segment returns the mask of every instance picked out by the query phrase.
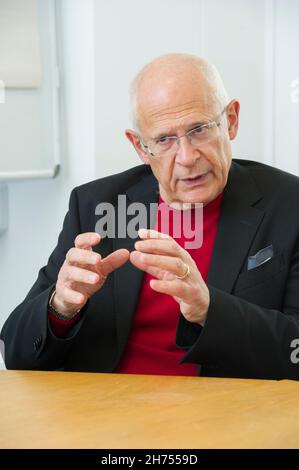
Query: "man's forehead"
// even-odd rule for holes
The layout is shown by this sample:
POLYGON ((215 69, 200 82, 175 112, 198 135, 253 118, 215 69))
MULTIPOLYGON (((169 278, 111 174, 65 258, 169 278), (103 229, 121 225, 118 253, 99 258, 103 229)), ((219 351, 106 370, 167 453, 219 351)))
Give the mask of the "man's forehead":
POLYGON ((212 91, 210 84, 199 75, 195 76, 165 77, 159 75, 144 81, 138 92, 139 101, 145 103, 160 103, 158 104, 168 103, 171 101, 182 101, 198 99, 203 100, 206 94, 212 91))
POLYGON ((204 119, 211 113, 215 102, 215 96, 214 92, 209 85, 202 80, 190 80, 190 77, 183 79, 175 79, 165 80, 159 83, 155 80, 146 82, 140 89, 138 95, 138 113, 140 121, 146 122, 150 124, 154 123, 158 120, 177 119, 183 118, 184 114, 195 113, 199 114, 199 119, 201 114, 204 119))
POLYGON ((203 97, 194 95, 184 100, 175 99, 167 101, 159 100, 154 101, 146 100, 140 108, 139 111, 139 122, 141 129, 145 132, 154 132, 159 131, 164 132, 169 132, 176 128, 192 126, 194 124, 199 125, 206 122, 214 117, 215 111, 215 104, 214 100, 209 100, 207 96, 203 97))
POLYGON ((210 116, 210 111, 202 107, 200 103, 195 101, 191 103, 187 103, 181 107, 175 106, 171 108, 163 108, 153 109, 148 111, 148 113, 144 113, 142 122, 148 126, 160 127, 165 126, 179 126, 181 122, 187 124, 195 121, 204 123, 210 116))

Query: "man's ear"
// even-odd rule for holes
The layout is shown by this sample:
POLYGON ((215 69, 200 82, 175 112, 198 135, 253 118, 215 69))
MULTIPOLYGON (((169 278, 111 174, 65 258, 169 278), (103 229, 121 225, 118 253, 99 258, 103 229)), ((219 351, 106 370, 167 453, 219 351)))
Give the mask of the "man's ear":
POLYGON ((240 103, 235 99, 234 99, 228 104, 227 109, 228 133, 229 133, 230 140, 234 140, 237 135, 238 131, 239 119, 240 103))
POLYGON ((125 134, 128 139, 132 144, 138 154, 140 158, 144 164, 149 165, 150 163, 147 152, 146 152, 141 143, 139 135, 133 130, 130 129, 126 129, 125 134))

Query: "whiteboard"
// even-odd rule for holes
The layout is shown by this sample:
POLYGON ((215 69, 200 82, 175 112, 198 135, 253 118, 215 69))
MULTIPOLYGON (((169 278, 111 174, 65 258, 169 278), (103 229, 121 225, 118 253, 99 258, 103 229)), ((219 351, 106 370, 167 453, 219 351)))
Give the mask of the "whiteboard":
POLYGON ((22 87, 36 87, 40 85, 41 75, 40 52, 40 45, 38 27, 38 0, 0 0, 0 77, 7 87, 14 87, 18 88, 22 87))
MULTIPOLYGON (((1 90, 0 113, 0 181, 19 179, 53 177, 58 173, 60 159, 59 118, 59 72, 57 58, 56 21, 55 0, 37 0, 37 18, 38 22, 37 29, 39 40, 40 63, 41 67, 40 81, 36 83, 37 87, 6 87, 3 78, 1 90)), ((25 3, 28 0, 21 0, 25 3)))

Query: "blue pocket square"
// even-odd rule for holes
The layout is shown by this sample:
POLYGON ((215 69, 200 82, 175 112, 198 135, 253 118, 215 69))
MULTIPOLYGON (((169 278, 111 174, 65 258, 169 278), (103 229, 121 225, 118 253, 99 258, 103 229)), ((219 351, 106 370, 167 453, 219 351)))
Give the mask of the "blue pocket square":
POLYGON ((248 257, 248 261, 247 270, 250 270, 255 268, 265 263, 270 260, 273 256, 273 247, 274 246, 270 245, 260 250, 254 255, 248 257))

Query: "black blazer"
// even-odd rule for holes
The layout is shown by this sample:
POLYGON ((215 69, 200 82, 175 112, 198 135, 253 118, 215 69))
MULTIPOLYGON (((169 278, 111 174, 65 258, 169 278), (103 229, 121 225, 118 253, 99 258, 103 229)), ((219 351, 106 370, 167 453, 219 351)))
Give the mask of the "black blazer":
MULTIPOLYGON (((291 342, 299 337, 299 178, 268 166, 251 161, 233 160, 226 188, 207 282, 211 300, 206 323, 203 328, 180 317, 175 340, 178 347, 186 350, 183 360, 199 364, 199 374, 209 376, 267 378, 299 378, 299 365, 291 361, 291 342), (270 244, 273 248, 273 257, 263 264, 248 271, 247 258, 270 244)), ((76 235, 83 232, 94 231, 96 222, 95 207, 101 201, 109 202, 116 206, 118 194, 126 194, 128 204, 135 201, 147 204, 158 201, 158 186, 149 166, 141 165, 125 172, 88 183, 74 189, 71 194, 68 212, 56 247, 45 266, 40 270, 37 280, 24 300, 10 315, 0 334, 5 343, 5 361, 7 368, 52 370, 61 368, 70 371, 114 372, 125 350, 133 319, 143 273, 129 262, 109 276, 102 289, 91 298, 83 309, 82 319, 72 329, 65 339, 55 337, 48 325, 48 302, 67 251, 73 246, 76 235)), ((94 249, 103 256, 118 248, 133 249, 135 240, 128 238, 105 239, 94 249)))

